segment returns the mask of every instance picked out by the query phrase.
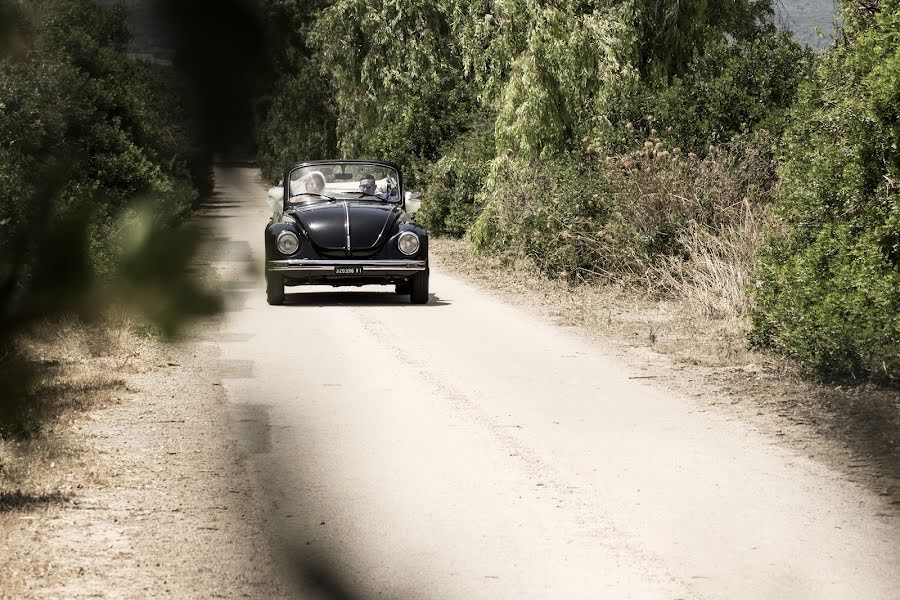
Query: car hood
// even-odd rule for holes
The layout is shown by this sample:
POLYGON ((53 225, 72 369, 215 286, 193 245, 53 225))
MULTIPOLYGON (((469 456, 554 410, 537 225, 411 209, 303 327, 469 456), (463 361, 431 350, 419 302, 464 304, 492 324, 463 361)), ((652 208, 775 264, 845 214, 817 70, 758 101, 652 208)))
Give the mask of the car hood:
POLYGON ((352 255, 366 254, 378 251, 388 238, 402 211, 400 205, 360 201, 343 201, 299 207, 291 211, 303 227, 312 243, 322 251, 352 255))

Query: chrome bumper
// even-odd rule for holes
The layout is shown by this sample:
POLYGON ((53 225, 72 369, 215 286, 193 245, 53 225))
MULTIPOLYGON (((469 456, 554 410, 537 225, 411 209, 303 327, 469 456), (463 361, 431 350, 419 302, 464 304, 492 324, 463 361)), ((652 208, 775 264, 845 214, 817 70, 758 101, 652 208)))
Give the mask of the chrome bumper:
POLYGON ((380 274, 412 274, 426 270, 427 266, 426 261, 422 260, 337 260, 288 259, 269 261, 265 264, 267 271, 282 273, 289 275, 317 275, 322 276, 335 273, 335 267, 363 267, 362 277, 367 273, 380 274))

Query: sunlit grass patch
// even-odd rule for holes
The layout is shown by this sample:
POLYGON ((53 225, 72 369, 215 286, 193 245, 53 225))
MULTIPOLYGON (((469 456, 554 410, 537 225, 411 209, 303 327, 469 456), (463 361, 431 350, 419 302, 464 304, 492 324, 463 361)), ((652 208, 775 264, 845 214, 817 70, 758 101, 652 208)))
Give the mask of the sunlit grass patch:
POLYGON ((0 406, 0 438, 23 439, 39 435, 45 424, 66 411, 82 411, 99 402, 107 401, 116 393, 126 389, 122 374, 146 342, 145 334, 129 318, 114 315, 90 325, 71 319, 42 322, 6 345, 0 352, 0 389, 4 390, 0 406))

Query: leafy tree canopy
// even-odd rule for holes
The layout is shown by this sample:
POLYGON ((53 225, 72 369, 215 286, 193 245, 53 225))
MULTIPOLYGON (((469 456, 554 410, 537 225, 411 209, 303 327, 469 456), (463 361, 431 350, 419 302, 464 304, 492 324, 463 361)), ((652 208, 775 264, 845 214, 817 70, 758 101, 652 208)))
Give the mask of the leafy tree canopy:
POLYGON ((753 338, 757 343, 770 345, 796 358, 817 373, 830 376, 869 376, 897 382, 900 375, 900 155, 900 1, 884 0, 873 9, 872 3, 844 2, 844 40, 820 59, 814 75, 801 86, 798 101, 780 150, 779 174, 783 185, 778 205, 782 228, 765 249, 759 270, 753 338))

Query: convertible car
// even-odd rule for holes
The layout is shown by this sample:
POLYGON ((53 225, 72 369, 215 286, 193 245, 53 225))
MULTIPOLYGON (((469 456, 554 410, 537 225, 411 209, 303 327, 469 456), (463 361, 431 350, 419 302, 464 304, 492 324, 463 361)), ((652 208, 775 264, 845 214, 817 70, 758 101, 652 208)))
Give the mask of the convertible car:
POLYGON ((285 299, 285 287, 312 284, 339 286, 359 286, 369 284, 394 285, 397 294, 408 295, 412 304, 426 304, 429 297, 428 233, 414 223, 411 216, 418 207, 418 194, 404 193, 400 167, 385 161, 328 160, 297 163, 286 168, 280 185, 268 191, 272 217, 265 231, 266 264, 265 268, 267 301, 272 305, 281 305, 285 299))

